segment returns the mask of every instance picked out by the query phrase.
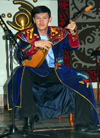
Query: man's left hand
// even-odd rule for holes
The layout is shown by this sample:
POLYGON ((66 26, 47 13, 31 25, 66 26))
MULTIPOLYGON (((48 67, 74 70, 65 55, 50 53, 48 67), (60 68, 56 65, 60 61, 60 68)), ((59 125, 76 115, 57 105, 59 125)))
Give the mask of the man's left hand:
POLYGON ((66 27, 67 30, 68 28, 71 33, 72 34, 73 34, 76 27, 76 23, 74 21, 70 20, 70 22, 66 27))

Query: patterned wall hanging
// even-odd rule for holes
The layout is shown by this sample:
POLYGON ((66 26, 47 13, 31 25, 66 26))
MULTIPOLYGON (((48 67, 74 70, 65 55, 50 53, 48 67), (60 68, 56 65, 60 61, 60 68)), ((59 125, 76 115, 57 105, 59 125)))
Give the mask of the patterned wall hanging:
MULTIPOLYGON (((100 1, 98 0, 70 0, 69 3, 69 17, 70 19, 78 13, 84 8, 90 5, 92 5, 93 6, 91 10, 83 15, 76 21, 78 32, 80 43, 79 49, 76 51, 69 52, 70 54, 70 66, 73 68, 81 70, 88 73, 92 81, 97 81, 96 76, 97 76, 96 69, 96 61, 95 56, 91 56, 91 54, 96 48, 100 46, 100 10, 99 5, 100 7, 100 1)), ((59 8, 59 16, 58 21, 60 26, 64 25, 60 22, 65 20, 64 15, 66 16, 68 14, 62 14, 65 13, 65 7, 61 8, 63 9, 59 8)), ((64 5, 69 2, 67 1, 69 0, 59 0, 58 3, 59 3, 58 6, 64 5)), ((64 57, 66 66, 67 64, 67 60, 65 56, 64 57)))
MULTIPOLYGON (((58 0, 58 26, 65 27, 69 22, 69 0, 58 0)), ((64 61, 64 65, 65 63, 69 68, 70 66, 70 51, 65 49, 63 50, 64 58, 63 56, 64 61)))

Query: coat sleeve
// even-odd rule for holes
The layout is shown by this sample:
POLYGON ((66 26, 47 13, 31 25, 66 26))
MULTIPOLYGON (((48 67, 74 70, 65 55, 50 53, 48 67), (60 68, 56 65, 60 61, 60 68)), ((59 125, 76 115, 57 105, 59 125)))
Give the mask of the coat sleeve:
POLYGON ((78 37, 77 33, 78 34, 76 29, 74 34, 70 34, 68 31, 68 34, 65 38, 63 42, 63 47, 69 50, 77 50, 80 44, 78 37))

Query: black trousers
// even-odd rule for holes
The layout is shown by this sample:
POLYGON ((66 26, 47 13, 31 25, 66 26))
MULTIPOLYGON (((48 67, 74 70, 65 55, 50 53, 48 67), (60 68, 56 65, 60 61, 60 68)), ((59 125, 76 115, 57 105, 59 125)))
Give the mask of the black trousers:
MULTIPOLYGON (((32 87, 32 83, 44 82, 45 81, 49 80, 53 81, 52 80, 56 82, 57 83, 61 83, 57 77, 55 73, 54 69, 51 68, 50 70, 50 74, 46 77, 42 77, 37 75, 30 70, 30 69, 26 67, 23 75, 22 88, 22 107, 20 111, 21 115, 21 117, 32 117, 37 114, 37 111, 33 96, 32 87)), ((78 94, 76 92, 75 105, 75 124, 78 124, 88 122, 93 123, 93 121, 92 116, 90 103, 78 94)))

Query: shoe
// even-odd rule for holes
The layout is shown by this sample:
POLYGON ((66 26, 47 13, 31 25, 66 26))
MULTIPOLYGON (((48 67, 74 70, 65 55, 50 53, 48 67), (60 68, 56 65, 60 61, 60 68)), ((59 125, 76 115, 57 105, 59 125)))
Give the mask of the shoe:
POLYGON ((92 123, 82 123, 84 124, 79 124, 75 125, 75 129, 76 131, 87 132, 100 132, 100 126, 93 125, 92 123))
POLYGON ((39 120, 39 118, 36 114, 34 117, 26 117, 25 120, 25 125, 22 130, 24 133, 28 133, 28 134, 33 132, 33 128, 34 130, 33 125, 33 124, 39 120))

